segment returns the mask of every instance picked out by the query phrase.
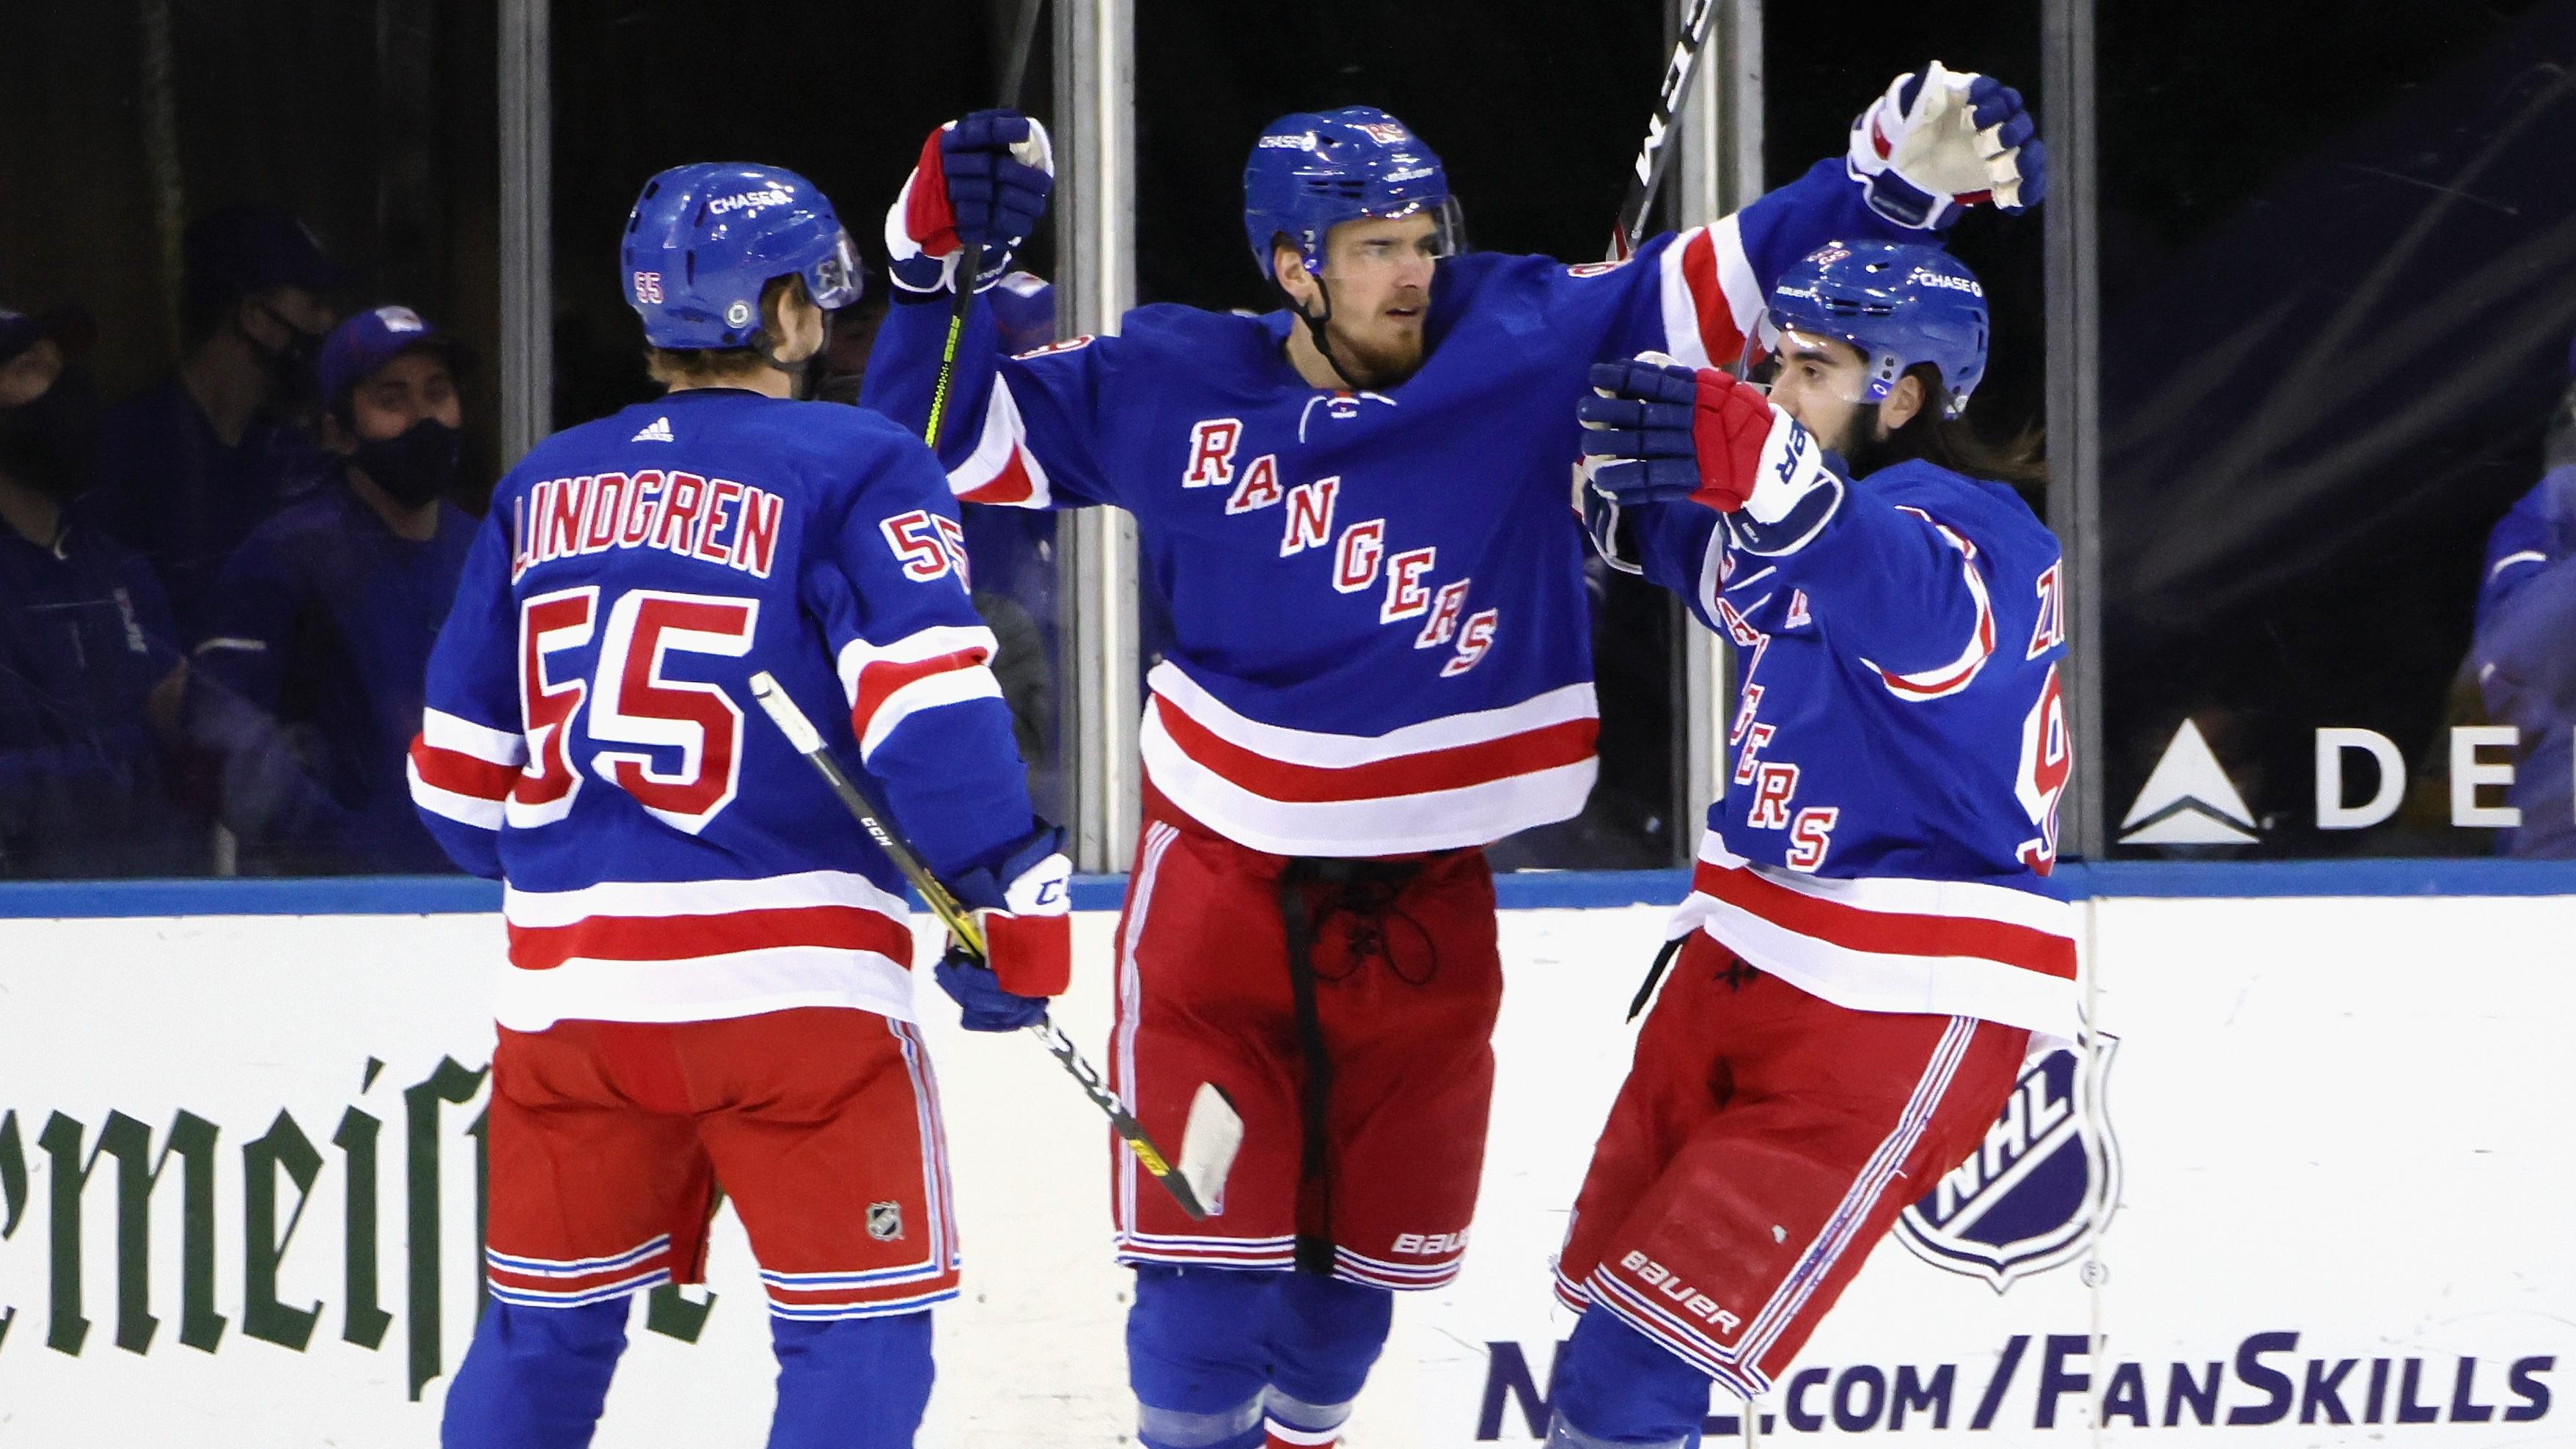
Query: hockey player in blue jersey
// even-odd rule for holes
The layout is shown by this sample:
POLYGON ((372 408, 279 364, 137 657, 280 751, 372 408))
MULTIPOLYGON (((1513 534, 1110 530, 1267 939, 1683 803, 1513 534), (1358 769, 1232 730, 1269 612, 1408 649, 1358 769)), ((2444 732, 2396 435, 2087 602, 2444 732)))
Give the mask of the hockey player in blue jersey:
MULTIPOLYGON (((1921 235, 1988 193, 2008 205, 2037 199, 2041 159, 2018 98, 1989 80, 1931 69, 1902 79, 1856 123, 1850 152, 1716 223, 1648 240, 1629 263, 1568 266, 1544 257, 1464 253, 1440 158, 1394 116, 1365 107, 1283 117, 1256 139, 1245 172, 1244 240, 1283 305, 1261 318, 1158 305, 1128 314, 1117 336, 1071 339, 1010 359, 999 355, 987 301, 969 312, 941 456, 964 499, 1043 508, 1114 504, 1136 515, 1146 573, 1169 605, 1175 640, 1148 680, 1143 834, 1120 932, 1112 1077, 1148 1129, 1179 1149, 1193 1096, 1212 1082, 1238 1107, 1246 1133, 1214 1218, 1194 1224, 1114 1167, 1118 1252, 1139 1273, 1127 1340, 1142 1443, 1161 1449, 1333 1443, 1387 1334, 1393 1289, 1435 1289, 1454 1278, 1465 1250, 1484 1142, 1500 981, 1486 843, 1578 812, 1594 780, 1595 713, 1578 533, 1564 511, 1588 364, 1653 347, 1697 362, 1732 359, 1770 278, 1833 235, 1921 235)), ((1010 113, 981 113, 932 133, 886 227, 898 297, 876 343, 862 401, 910 423, 926 415, 955 286, 988 286, 1035 223, 1049 181, 1044 131, 1010 113), (978 277, 955 276, 965 241, 983 246, 978 277)))
POLYGON ((1754 333, 1769 350, 1770 389, 1654 356, 1593 368, 1597 396, 1584 399, 1587 525, 1606 559, 1671 589, 1736 645, 1737 704, 1728 729, 1734 765, 1708 819, 1692 893, 1672 926, 1677 950, 1580 1193, 1557 1273, 1558 1296, 1582 1317, 1554 1372, 1552 1446, 1696 1445, 1712 1379, 1748 1399, 1769 1389, 1906 1202, 1976 1148, 2014 1088, 2030 1034, 2076 1034, 2074 923, 2043 883, 2056 858, 2056 806, 2073 764, 2058 680, 2065 634, 2058 543, 1998 473, 2031 473, 2029 463, 1978 441, 1960 418, 1985 368, 1989 321, 1979 281, 1935 248, 1854 240, 1823 247, 1783 275, 1754 333))
POLYGON ((668 394, 543 441, 500 483, 432 658, 411 783, 422 817, 461 866, 504 880, 508 938, 489 1122, 488 1307, 447 1399, 444 1444, 546 1449, 590 1442, 637 1290, 699 1278, 716 1183, 735 1203, 760 1266, 780 1369, 772 1447, 911 1445, 932 1382, 930 1305, 955 1296, 960 1262, 937 1099, 912 1008, 912 943, 900 875, 751 703, 747 679, 766 669, 812 718, 847 718, 830 743, 846 772, 873 787, 923 858, 981 916, 993 969, 945 963, 940 976, 979 1027, 1032 1023, 1068 976, 1062 833, 1033 820, 986 630, 969 605, 957 514, 935 460, 906 430, 856 408, 790 400, 829 311, 857 297, 852 247, 825 199, 802 177, 770 167, 702 163, 650 181, 627 224, 621 274, 668 394))

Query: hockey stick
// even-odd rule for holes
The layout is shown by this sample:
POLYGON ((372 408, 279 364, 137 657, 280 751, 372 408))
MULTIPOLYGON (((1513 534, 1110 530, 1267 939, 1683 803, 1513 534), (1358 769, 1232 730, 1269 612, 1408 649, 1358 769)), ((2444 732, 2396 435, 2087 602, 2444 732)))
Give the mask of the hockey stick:
POLYGON ((1622 261, 1631 256, 1642 234, 1668 159, 1673 121, 1684 106, 1715 24, 1717 0, 1693 0, 1663 79, 1641 150, 1634 164, 1615 224, 1607 260, 1622 261))
MULTIPOLYGON (((1217 1196, 1242 1138, 1241 1118, 1213 1085, 1202 1083, 1185 1128, 1183 1163, 1176 1169, 1051 1017, 1028 1026, 1094 1103, 1108 1115, 1114 1131, 1192 1220, 1204 1220, 1212 1214, 1204 1204, 1217 1196)), ((889 826, 862 790, 829 754, 817 729, 768 672, 760 671, 750 677, 751 693, 787 740, 810 764, 968 954, 980 963, 988 961, 986 944, 969 911, 923 864, 916 853, 889 826)))
MULTIPOLYGON (((957 269, 951 279, 954 294, 940 362, 924 429, 925 444, 937 451, 966 324, 970 313, 984 248, 980 242, 963 243, 957 269)), ((1016 107, 1043 0, 1024 0, 1001 90, 1002 106, 1016 107)))

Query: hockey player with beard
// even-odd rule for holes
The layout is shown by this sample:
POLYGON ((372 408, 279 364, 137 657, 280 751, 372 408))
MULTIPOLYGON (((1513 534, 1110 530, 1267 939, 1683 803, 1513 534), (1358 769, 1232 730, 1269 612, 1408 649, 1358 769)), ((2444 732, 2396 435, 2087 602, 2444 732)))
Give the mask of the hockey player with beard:
POLYGON ((2008 483, 2038 478, 2026 453, 1984 445, 1960 418, 1985 368, 1989 317, 1978 280, 1935 248, 1856 240, 1824 247, 1787 271, 1758 326, 1770 389, 1656 356, 1593 368, 1597 396, 1584 398, 1587 523, 1605 558, 1672 590, 1736 645, 1738 703, 1728 730, 1735 765, 1710 813, 1691 894, 1673 923, 1672 967, 1595 1152, 1557 1269, 1558 1296, 1582 1317, 1554 1372, 1552 1446, 1696 1445, 1712 1379, 1748 1399, 1767 1391, 1910 1199, 1974 1150, 2007 1101, 2032 1034, 2076 1034, 2075 947, 2068 907, 2045 888, 2057 845, 2056 805, 2073 766, 2058 677, 2066 638, 2058 543, 2008 483))
MULTIPOLYGON (((1245 173, 1244 235, 1282 307, 1259 318, 1162 305, 1129 313, 1119 333, 1000 357, 987 302, 969 312, 941 458, 960 498, 1033 507, 1123 506, 1137 517, 1146 572, 1169 605, 1176 641, 1148 679, 1142 839, 1120 928, 1112 1076, 1147 1128, 1181 1154, 1189 1104, 1210 1083, 1241 1113, 1245 1143, 1208 1221, 1192 1223, 1120 1161, 1112 1183, 1119 1255, 1139 1272, 1127 1339, 1142 1442, 1157 1449, 1332 1444, 1389 1330, 1392 1290, 1439 1288, 1459 1271, 1477 1186, 1494 1065, 1489 1042, 1501 988, 1487 843, 1579 812, 1593 781, 1596 724, 1579 540, 1564 503, 1589 365, 1653 348, 1699 363, 1732 358, 1771 278, 1831 236, 1926 236, 1978 199, 2016 207, 2038 199, 2043 159, 2016 94, 1936 67, 1902 78, 1856 122, 1852 149, 1726 219, 1648 240, 1628 263, 1567 266, 1545 257, 1465 253, 1440 158, 1396 118, 1367 106, 1282 117, 1255 141, 1245 173)), ((1050 180, 1045 133, 1021 116, 988 111, 934 131, 886 226, 899 298, 878 340, 862 401, 909 422, 928 414, 955 286, 989 287, 1032 226, 1050 180), (967 243, 983 247, 978 276, 956 276, 967 243)))

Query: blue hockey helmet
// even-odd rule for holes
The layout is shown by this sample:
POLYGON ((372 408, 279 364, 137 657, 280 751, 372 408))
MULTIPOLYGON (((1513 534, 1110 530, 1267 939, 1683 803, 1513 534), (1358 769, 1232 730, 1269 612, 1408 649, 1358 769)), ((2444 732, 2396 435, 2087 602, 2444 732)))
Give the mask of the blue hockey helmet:
POLYGON ((1773 289, 1757 335, 1765 346, 1782 330, 1841 340, 1859 350, 1869 366, 1864 402, 1885 400, 1907 368, 1927 362, 1939 368, 1946 417, 1959 417, 1985 370, 1990 318, 1981 284, 1966 266, 1935 246, 1877 241, 1837 242, 1824 246, 1788 268, 1773 289))
POLYGON ((780 168, 743 163, 696 163, 666 170, 647 181, 629 216, 621 249, 629 297, 652 347, 680 350, 733 348, 750 344, 762 326, 760 302, 763 286, 775 277, 802 276, 813 301, 827 312, 858 301, 863 283, 854 246, 827 199, 809 180, 780 168))
POLYGON ((1363 218, 1399 218, 1427 211, 1435 218, 1435 254, 1449 256, 1462 248, 1458 215, 1440 158, 1395 117, 1374 107, 1350 106, 1319 113, 1292 113, 1271 123, 1256 140, 1245 169, 1245 231, 1257 268, 1265 278, 1271 276, 1274 236, 1285 235, 1302 253, 1308 273, 1322 272, 1325 238, 1332 225, 1363 218))

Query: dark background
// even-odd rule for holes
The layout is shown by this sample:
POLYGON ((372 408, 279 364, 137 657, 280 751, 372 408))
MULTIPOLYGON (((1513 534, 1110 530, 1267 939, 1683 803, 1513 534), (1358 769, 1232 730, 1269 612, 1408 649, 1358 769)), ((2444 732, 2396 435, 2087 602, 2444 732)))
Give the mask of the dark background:
MULTIPOLYGON (((2108 0, 2100 7, 2101 253, 2107 823, 2116 827, 2183 718, 2195 719, 2265 831, 2258 854, 2476 854, 2492 849, 2496 832, 2448 826, 2447 736, 2487 529, 2539 476, 2543 423, 2563 388, 2576 293, 2576 4, 2381 0, 2365 9, 2301 0, 2216 8, 2108 0), (2312 749, 2317 726, 2365 726, 2391 737, 2411 763, 2416 794, 2398 820, 2366 832, 2314 830, 2312 749)), ((2360 762, 2346 790, 2367 799, 2371 767, 2360 762)))

